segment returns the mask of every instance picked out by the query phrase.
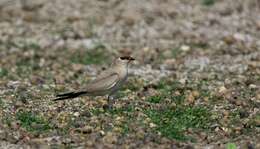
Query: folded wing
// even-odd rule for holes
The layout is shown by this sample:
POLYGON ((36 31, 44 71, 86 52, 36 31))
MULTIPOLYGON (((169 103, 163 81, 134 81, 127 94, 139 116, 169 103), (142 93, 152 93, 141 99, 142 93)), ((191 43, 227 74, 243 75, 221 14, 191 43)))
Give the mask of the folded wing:
POLYGON ((117 83, 119 81, 119 77, 117 73, 109 73, 111 74, 104 75, 101 77, 99 77, 95 80, 89 83, 84 89, 85 90, 89 93, 92 94, 90 93, 96 94, 94 93, 99 93, 106 92, 113 88, 117 83))

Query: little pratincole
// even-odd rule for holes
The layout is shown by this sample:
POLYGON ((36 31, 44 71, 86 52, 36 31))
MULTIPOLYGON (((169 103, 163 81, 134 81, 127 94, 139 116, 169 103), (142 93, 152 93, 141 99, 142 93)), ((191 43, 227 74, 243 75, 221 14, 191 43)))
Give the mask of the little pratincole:
POLYGON ((81 96, 101 96, 108 95, 108 102, 109 106, 111 104, 110 99, 112 99, 115 92, 119 90, 121 86, 125 83, 128 76, 128 66, 131 61, 135 60, 135 59, 129 56, 124 56, 116 59, 109 69, 106 70, 96 77, 96 79, 92 81, 84 87, 81 90, 67 93, 61 94, 56 95, 57 97, 54 101, 70 99, 75 98, 81 96))

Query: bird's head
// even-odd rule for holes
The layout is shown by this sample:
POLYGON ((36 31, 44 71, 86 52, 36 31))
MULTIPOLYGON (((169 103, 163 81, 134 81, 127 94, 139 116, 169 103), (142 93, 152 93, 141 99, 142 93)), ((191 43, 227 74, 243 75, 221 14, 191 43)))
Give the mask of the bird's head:
POLYGON ((116 64, 120 64, 127 65, 132 61, 135 60, 133 57, 129 56, 122 56, 118 58, 117 58, 115 62, 116 64))

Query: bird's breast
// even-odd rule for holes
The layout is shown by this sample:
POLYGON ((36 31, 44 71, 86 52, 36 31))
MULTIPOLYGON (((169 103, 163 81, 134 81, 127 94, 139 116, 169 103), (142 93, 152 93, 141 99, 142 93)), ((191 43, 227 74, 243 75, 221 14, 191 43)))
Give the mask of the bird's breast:
POLYGON ((112 92, 115 92, 116 91, 126 82, 128 74, 127 69, 126 69, 123 67, 120 68, 116 70, 118 70, 117 74, 118 72, 119 79, 115 86, 113 87, 112 92))

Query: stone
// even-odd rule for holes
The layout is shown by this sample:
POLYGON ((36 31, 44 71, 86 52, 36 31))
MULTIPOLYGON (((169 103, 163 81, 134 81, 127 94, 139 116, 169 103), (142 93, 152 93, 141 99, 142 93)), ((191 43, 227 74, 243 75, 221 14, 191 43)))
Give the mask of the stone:
POLYGON ((220 94, 224 94, 228 91, 225 86, 221 86, 218 90, 218 91, 220 94))

